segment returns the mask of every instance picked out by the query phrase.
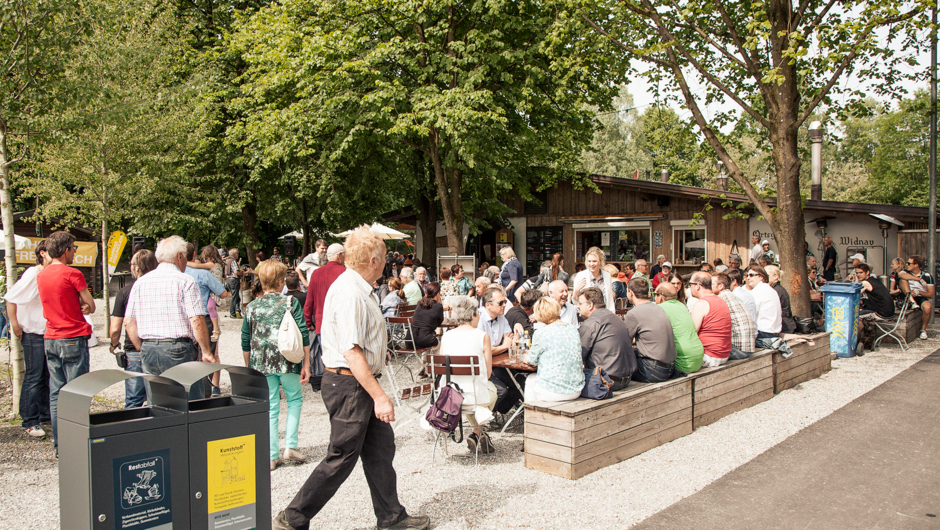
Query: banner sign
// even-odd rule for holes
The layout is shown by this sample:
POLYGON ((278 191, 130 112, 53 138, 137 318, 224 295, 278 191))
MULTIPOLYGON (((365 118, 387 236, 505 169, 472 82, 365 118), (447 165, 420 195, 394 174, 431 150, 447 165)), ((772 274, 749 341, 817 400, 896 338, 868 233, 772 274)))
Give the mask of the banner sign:
MULTIPOLYGON (((96 264, 96 259, 98 255, 98 244, 94 242, 85 242, 77 241, 74 243, 78 248, 71 266, 78 267, 94 267, 96 264)), ((18 264, 34 265, 36 261, 35 250, 39 242, 43 241, 46 238, 28 237, 30 244, 22 249, 16 250, 16 260, 18 264)))
POLYGON ((107 250, 108 270, 109 275, 113 274, 121 256, 128 239, 125 233, 121 231, 115 231, 110 236, 108 240, 107 250))

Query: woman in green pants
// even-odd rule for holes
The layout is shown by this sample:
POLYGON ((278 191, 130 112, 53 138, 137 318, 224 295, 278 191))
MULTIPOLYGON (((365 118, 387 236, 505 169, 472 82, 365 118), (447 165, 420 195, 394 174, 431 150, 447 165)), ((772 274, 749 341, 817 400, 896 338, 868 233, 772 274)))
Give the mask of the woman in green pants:
POLYGON ((265 374, 269 386, 270 458, 271 462, 270 469, 274 470, 279 463, 279 434, 280 388, 284 388, 287 404, 287 416, 284 459, 302 462, 307 458, 297 450, 299 425, 302 403, 302 385, 308 381, 310 372, 309 337, 301 305, 295 297, 281 294, 287 269, 280 261, 268 260, 261 263, 256 270, 264 293, 246 307, 242 328, 242 347, 246 365, 265 374), (282 356, 278 348, 278 333, 280 324, 289 308, 303 336, 304 358, 301 364, 291 363, 282 356))

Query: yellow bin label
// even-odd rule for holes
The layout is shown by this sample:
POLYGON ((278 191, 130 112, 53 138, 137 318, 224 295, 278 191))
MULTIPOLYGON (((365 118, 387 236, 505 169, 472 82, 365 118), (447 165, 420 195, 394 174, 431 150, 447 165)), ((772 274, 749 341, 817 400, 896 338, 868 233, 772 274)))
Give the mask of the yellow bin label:
POLYGON ((209 523, 209 528, 254 528, 254 506, 256 502, 255 449, 255 434, 207 442, 207 454, 208 478, 207 483, 209 523))

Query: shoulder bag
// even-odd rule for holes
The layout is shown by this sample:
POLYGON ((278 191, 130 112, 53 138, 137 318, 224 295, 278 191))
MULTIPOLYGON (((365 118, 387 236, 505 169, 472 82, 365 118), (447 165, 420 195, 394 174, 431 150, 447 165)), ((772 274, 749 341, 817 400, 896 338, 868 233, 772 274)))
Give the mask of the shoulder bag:
POLYGON ((729 261, 732 259, 736 259, 741 262, 741 258, 739 252, 738 245, 735 238, 732 244, 730 251, 729 257, 729 261))
POLYGON ((451 371, 449 358, 446 365, 445 385, 439 388, 436 399, 433 399, 427 412, 425 418, 431 426, 440 431, 454 436, 458 428, 460 429, 460 439, 454 438, 457 443, 463 442, 463 434, 461 418, 463 398, 462 391, 458 385, 450 381, 451 371))
POLYGON ((278 335, 278 349, 282 356, 289 362, 296 364, 302 363, 304 357, 304 351, 302 334, 294 318, 291 310, 292 306, 291 300, 288 300, 287 308, 280 324, 278 335))
POLYGON ((581 392, 581 397, 598 400, 609 399, 612 395, 612 391, 613 381, 607 373, 599 366, 594 368, 588 368, 584 370, 585 382, 581 392))

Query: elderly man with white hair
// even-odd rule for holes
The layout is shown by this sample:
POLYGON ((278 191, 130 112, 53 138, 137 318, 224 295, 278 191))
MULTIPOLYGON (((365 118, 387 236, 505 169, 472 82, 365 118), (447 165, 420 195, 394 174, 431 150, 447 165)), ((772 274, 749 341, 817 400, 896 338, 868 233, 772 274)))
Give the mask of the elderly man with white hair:
MULTIPOLYGON (((578 308, 573 304, 569 302, 569 291, 566 283, 557 279, 549 285, 549 296, 557 301, 561 308, 560 318, 562 321, 572 325, 577 329, 579 327, 578 312, 578 308)), ((546 324, 540 322, 535 329, 539 329, 546 324)))
MULTIPOLYGON (((128 298, 125 319, 125 329, 132 342, 140 353, 143 371, 148 374, 159 375, 173 366, 200 359, 205 362, 219 362, 210 349, 209 335, 205 320, 206 306, 202 301, 198 284, 193 277, 184 273, 187 261, 187 242, 180 236, 171 236, 159 242, 155 254, 159 264, 156 269, 136 281, 128 298)), ((189 391, 190 399, 201 399, 205 397, 204 384, 192 384, 189 391)))
POLYGON ((400 278, 403 283, 403 289, 407 304, 413 306, 417 304, 423 296, 423 291, 420 286, 416 281, 414 270, 410 267, 404 267, 400 273, 400 278))
MULTIPOLYGON (((372 285, 382 274, 385 263, 385 242, 365 226, 360 226, 347 238, 345 246, 345 269, 330 287, 324 302, 322 337, 323 359, 325 370, 321 396, 329 415, 331 428, 328 451, 287 507, 276 516, 271 527, 275 530, 305 529, 336 493, 360 461, 370 490, 378 529, 426 529, 430 525, 428 516, 410 516, 399 501, 396 474, 393 464, 395 452, 395 434, 389 423, 395 421, 394 405, 379 383, 386 360, 387 333, 380 307, 372 297, 372 285)), ((331 526, 325 520, 315 526, 331 526)))

